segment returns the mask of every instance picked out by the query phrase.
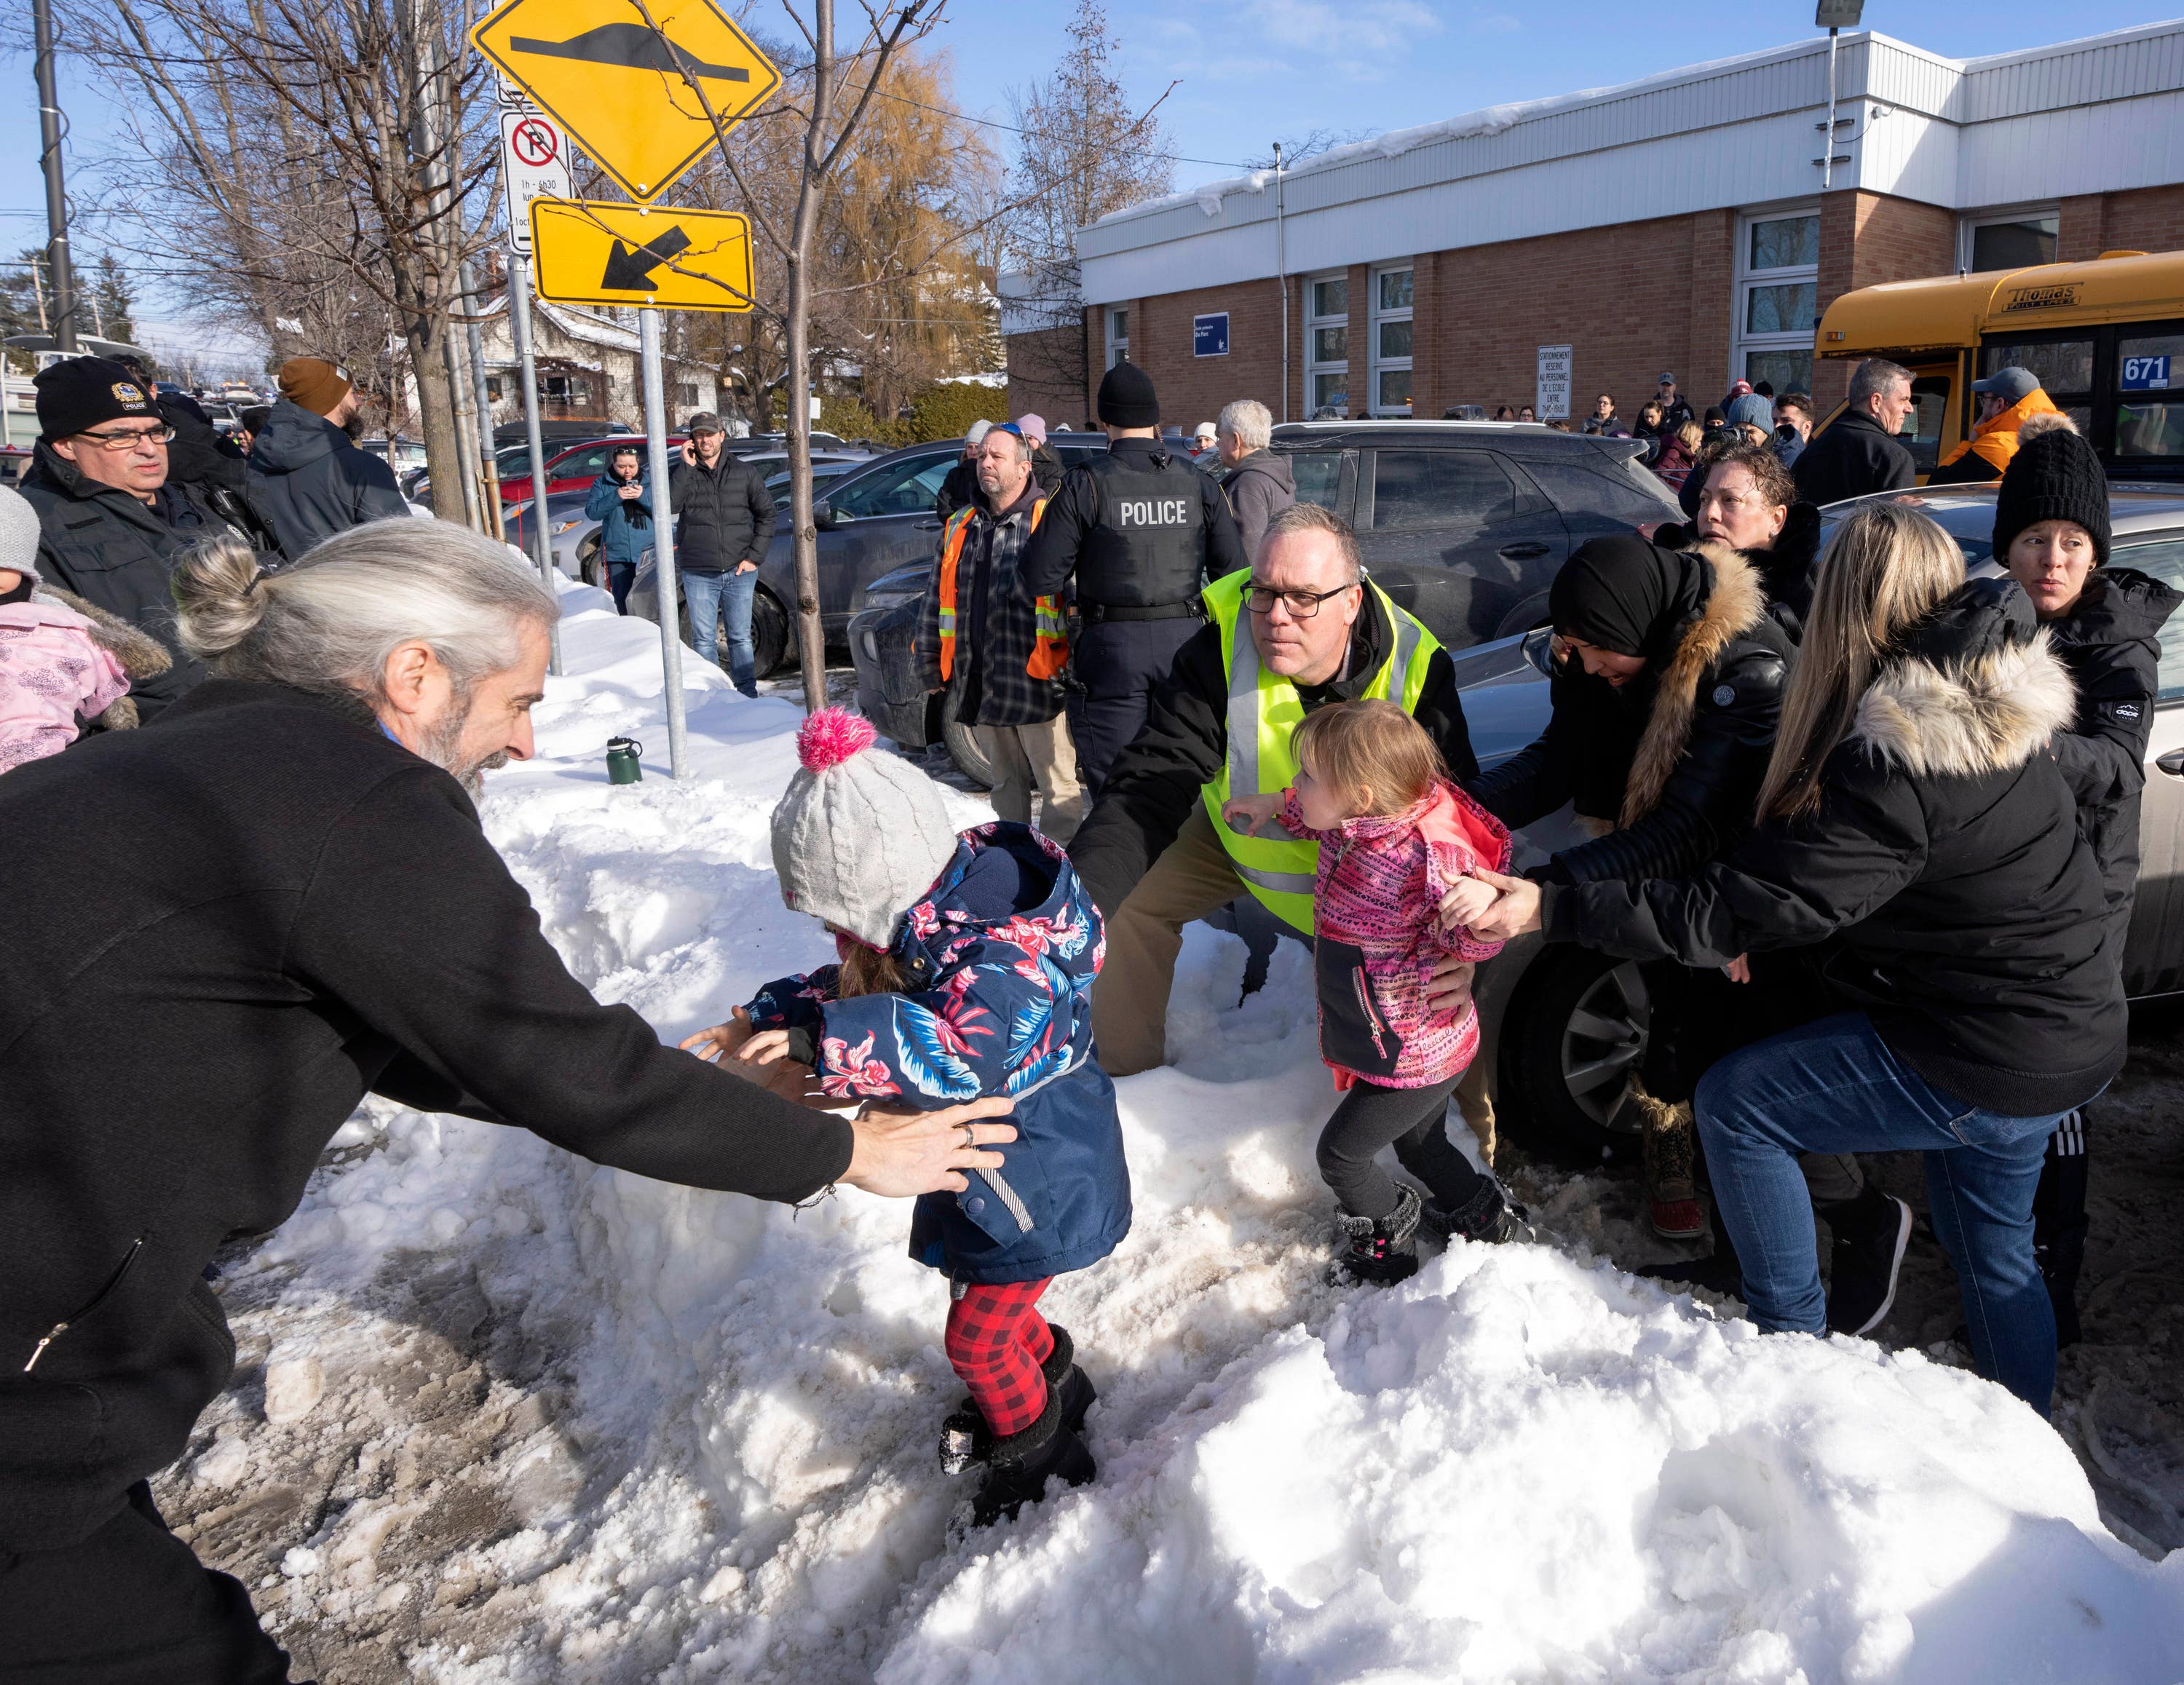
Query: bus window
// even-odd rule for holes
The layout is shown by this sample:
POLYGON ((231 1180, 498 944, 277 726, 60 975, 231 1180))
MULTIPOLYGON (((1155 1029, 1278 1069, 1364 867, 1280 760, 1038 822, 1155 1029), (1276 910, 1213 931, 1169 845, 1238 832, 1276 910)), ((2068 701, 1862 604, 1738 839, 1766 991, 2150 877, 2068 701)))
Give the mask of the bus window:
POLYGON ((2023 343, 1986 344, 1981 352, 1981 375, 1990 375, 2003 367, 2021 367, 2032 373, 2059 408, 2067 408, 2066 399, 2089 401, 2093 384, 2094 350, 2092 337, 2023 343))
POLYGON ((2184 458, 2184 332, 2118 338, 2117 418, 2114 454, 2119 459, 2184 458))
POLYGON ((1914 409, 1905 432, 1898 437, 1911 452, 1917 472, 1921 477, 1932 474, 1936 465, 1945 429, 1953 378, 1948 373, 1915 375, 1911 386, 1914 409))

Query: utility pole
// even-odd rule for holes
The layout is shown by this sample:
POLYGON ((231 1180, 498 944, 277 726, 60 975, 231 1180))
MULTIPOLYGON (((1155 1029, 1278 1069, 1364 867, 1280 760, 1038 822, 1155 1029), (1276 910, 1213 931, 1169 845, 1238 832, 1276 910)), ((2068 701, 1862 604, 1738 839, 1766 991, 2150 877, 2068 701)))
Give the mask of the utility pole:
POLYGON ((78 350, 75 313, 75 282, 68 233, 68 219, 61 152, 64 127, 58 100, 54 61, 55 47, 50 0, 33 0, 36 78, 39 97, 42 166, 49 235, 47 251, 53 292, 56 349, 72 355, 78 350))
POLYGON ((1278 283, 1281 328, 1281 383, 1280 412, 1283 423, 1290 421, 1290 378, 1289 296, 1287 289, 1284 209, 1284 164, 1282 143, 1278 140, 1273 144, 1276 190, 1275 216, 1278 283))

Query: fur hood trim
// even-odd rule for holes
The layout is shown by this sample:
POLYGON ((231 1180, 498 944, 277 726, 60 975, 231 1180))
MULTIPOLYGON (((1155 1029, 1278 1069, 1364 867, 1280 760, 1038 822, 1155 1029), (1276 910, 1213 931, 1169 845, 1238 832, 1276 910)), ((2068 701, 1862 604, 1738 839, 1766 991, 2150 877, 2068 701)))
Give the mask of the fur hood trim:
POLYGON ((2020 766, 2042 750, 2053 735, 2070 730, 2075 713, 2075 689, 2066 668, 2051 649, 2049 634, 2043 628, 2026 643, 2005 646, 1961 663, 1936 664, 1913 657, 1886 665, 1859 703, 1849 737, 1914 776, 1983 775, 2020 766))
POLYGON ((1712 569, 1712 586, 1702 609, 1681 635, 1675 653, 1659 677, 1654 703, 1632 763, 1618 822, 1619 827, 1630 827, 1654 810, 1688 743, 1700 681, 1735 639, 1756 629, 1766 617, 1767 602, 1759 576, 1742 553, 1716 540, 1704 540, 1686 547, 1689 553, 1702 558, 1712 569))
MULTIPOLYGON (((34 591, 33 598, 56 603, 82 617, 94 642, 111 653, 132 686, 170 669, 174 657, 162 643, 109 611, 42 580, 34 591)), ((133 729, 140 725, 140 710, 133 697, 125 694, 109 705, 92 722, 101 730, 133 729)))

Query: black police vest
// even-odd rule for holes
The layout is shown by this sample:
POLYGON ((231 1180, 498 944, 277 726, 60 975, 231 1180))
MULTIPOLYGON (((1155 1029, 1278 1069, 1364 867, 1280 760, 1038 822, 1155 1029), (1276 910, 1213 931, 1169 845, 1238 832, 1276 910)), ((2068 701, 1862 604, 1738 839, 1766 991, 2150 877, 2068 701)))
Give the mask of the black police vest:
POLYGON ((1184 603, 1195 601, 1201 588, 1206 550, 1201 474, 1195 467, 1170 458, 1164 467, 1140 467, 1112 455, 1095 457, 1084 465, 1091 475, 1097 500, 1097 520, 1083 538, 1077 572, 1079 602, 1108 607, 1136 607, 1184 603))

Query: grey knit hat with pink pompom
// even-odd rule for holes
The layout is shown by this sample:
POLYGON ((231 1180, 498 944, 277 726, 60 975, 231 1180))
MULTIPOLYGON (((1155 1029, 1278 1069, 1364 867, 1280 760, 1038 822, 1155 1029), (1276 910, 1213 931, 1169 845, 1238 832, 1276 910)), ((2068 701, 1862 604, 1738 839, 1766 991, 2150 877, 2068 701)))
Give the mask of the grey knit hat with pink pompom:
POLYGON ((905 915, 940 875, 959 844, 939 784, 895 755, 870 752, 877 734, 870 722, 841 708, 828 708, 812 715, 798 731, 800 766, 772 816, 772 848, 785 903, 877 949, 890 948, 905 915))

